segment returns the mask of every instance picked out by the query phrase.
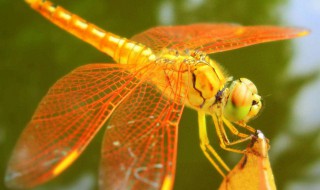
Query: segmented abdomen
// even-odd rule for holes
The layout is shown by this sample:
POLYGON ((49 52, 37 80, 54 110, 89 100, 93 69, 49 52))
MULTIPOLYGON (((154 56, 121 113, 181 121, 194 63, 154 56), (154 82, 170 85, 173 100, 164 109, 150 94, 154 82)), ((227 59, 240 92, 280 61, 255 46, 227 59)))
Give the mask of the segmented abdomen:
POLYGON ((155 57, 150 49, 143 45, 139 43, 132 41, 109 32, 107 32, 91 23, 90 23, 76 15, 71 13, 59 6, 55 6, 52 2, 48 1, 38 0, 26 0, 29 5, 41 14, 46 18, 63 29, 86 42, 92 45, 101 51, 112 57, 117 63, 126 64, 130 64, 132 63, 137 64, 142 63, 147 61, 151 61, 155 59, 155 57))

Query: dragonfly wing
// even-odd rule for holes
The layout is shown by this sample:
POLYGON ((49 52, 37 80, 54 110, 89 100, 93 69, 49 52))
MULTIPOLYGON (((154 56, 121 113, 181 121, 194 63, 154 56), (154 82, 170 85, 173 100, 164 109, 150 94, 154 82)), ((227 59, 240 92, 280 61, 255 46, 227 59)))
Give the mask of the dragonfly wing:
POLYGON ((183 109, 182 98, 179 93, 182 90, 181 85, 172 85, 178 87, 174 90, 168 87, 161 92, 149 83, 145 83, 135 89, 133 93, 117 108, 106 130, 102 150, 102 158, 100 168, 100 189, 131 189, 135 190, 146 189, 172 189, 174 179, 177 149, 178 125, 183 109), (172 94, 167 96, 163 94, 172 94), (169 99, 167 97, 175 97, 169 99))
POLYGON ((6 178, 6 185, 13 188, 30 188, 46 181, 57 175, 73 162, 81 153, 120 102, 138 85, 140 81, 134 77, 134 66, 109 64, 93 64, 80 67, 56 82, 50 89, 47 94, 40 103, 34 115, 21 136, 15 148, 7 169, 6 178))
POLYGON ((191 24, 193 25, 171 26, 161 26, 152 28, 147 30, 132 37, 131 39, 144 44, 156 51, 160 51, 164 48, 169 48, 181 50, 188 49, 196 49, 193 47, 197 47, 203 45, 200 40, 204 37, 203 35, 209 31, 212 31, 224 28, 230 28, 237 27, 237 25, 227 24, 191 24), (192 41, 193 38, 193 43, 191 44, 187 43, 192 41))
POLYGON ((271 26, 244 26, 233 24, 192 24, 194 25, 176 26, 155 27, 134 36, 132 39, 136 41, 144 44, 159 52, 162 48, 167 48, 179 50, 193 49, 202 51, 208 54, 230 50, 252 45, 265 42, 294 38, 308 34, 307 30, 300 28, 281 27, 271 26))

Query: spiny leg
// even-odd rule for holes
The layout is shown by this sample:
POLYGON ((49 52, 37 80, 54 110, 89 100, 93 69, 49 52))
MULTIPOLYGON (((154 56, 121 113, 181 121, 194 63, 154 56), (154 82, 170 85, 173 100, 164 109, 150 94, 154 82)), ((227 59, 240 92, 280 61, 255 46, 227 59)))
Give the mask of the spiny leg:
POLYGON ((212 117, 216 130, 218 136, 220 141, 220 146, 224 149, 228 151, 239 153, 244 153, 244 151, 242 150, 226 147, 229 146, 235 145, 249 140, 253 137, 249 136, 233 141, 230 141, 228 138, 224 128, 223 121, 222 119, 218 119, 216 115, 212 115, 212 117))
POLYGON ((200 142, 200 146, 204 154, 210 162, 220 174, 224 177, 226 176, 220 167, 217 162, 214 161, 214 157, 228 173, 230 170, 229 168, 218 154, 210 144, 207 133, 206 124, 205 113, 200 111, 198 111, 198 118, 199 130, 200 142))
POLYGON ((255 129, 252 127, 243 122, 237 122, 237 123, 239 126, 244 128, 254 133, 258 132, 255 130, 257 129, 255 129))
MULTIPOLYGON (((248 134, 243 133, 239 132, 237 128, 229 121, 223 117, 222 116, 223 121, 230 131, 235 135, 241 138, 245 138, 249 136, 248 134)), ((252 132, 256 132, 255 131, 256 130, 252 128, 254 131, 249 130, 248 128, 248 130, 252 132)))

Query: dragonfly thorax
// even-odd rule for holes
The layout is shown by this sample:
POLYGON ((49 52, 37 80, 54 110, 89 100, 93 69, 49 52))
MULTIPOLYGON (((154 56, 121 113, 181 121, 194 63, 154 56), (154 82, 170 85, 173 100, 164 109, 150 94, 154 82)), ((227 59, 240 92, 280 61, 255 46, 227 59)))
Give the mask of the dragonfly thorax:
POLYGON ((165 64, 178 65, 182 64, 194 66, 198 64, 204 63, 209 65, 210 64, 210 60, 209 56, 205 53, 200 51, 194 50, 186 50, 182 51, 171 49, 165 49, 161 51, 157 56, 158 57, 155 62, 159 64, 165 64))
MULTIPOLYGON (((180 94, 185 98, 185 102, 188 106, 198 110, 202 110, 209 114, 215 114, 222 115, 231 122, 247 122, 258 114, 262 106, 261 100, 256 87, 250 80, 243 78, 231 82, 229 77, 225 74, 219 64, 208 57, 205 53, 198 51, 187 51, 165 50, 157 56, 156 63, 163 66, 163 68, 167 76, 163 76, 162 78, 167 78, 169 85, 175 90, 174 83, 169 81, 171 80, 176 81, 179 75, 181 75, 184 87, 183 91, 187 92, 180 94), (174 74, 168 74, 173 71, 174 74)), ((176 94, 171 92, 170 94, 176 94)))
MULTIPOLYGON (((160 52, 156 57, 155 63, 159 66, 162 67, 163 73, 156 73, 157 76, 155 84, 163 84, 165 83, 172 87, 169 89, 179 89, 174 86, 180 84, 176 81, 181 81, 182 88, 180 94, 183 98, 186 105, 195 109, 203 109, 205 110, 211 106, 215 101, 217 93, 222 90, 227 81, 227 78, 225 74, 218 64, 203 52, 194 50, 177 51, 177 50, 166 49, 160 52), (159 82, 159 80, 163 80, 163 82, 159 82)), ((162 91, 167 87, 163 86, 157 85, 160 90, 162 91)), ((170 92, 167 89, 169 96, 174 96, 175 92, 170 92)))
POLYGON ((208 113, 212 112, 212 107, 216 102, 216 95, 223 89, 225 85, 228 81, 228 76, 224 72, 218 63, 211 59, 206 55, 196 52, 190 52, 190 57, 192 57, 196 63, 189 67, 190 69, 188 73, 188 81, 188 89, 186 99, 187 99, 186 104, 191 107, 196 109, 200 109, 208 113))

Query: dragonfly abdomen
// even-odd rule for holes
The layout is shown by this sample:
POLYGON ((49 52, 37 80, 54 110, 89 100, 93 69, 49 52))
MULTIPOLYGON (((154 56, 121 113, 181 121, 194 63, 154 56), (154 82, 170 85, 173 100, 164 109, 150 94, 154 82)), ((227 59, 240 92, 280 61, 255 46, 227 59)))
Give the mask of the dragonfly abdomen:
POLYGON ((102 29, 90 23, 76 15, 71 13, 59 6, 55 6, 51 1, 26 0, 26 2, 30 4, 30 6, 41 14, 46 18, 64 30, 65 30, 77 37, 87 42, 95 47, 101 51, 100 44, 103 38, 107 35, 112 35, 117 36, 106 32, 102 29))
POLYGON ((33 0, 25 0, 30 6, 41 14, 46 18, 64 30, 70 33, 84 41, 87 42, 99 50, 105 53, 110 56, 118 63, 124 64, 133 63, 137 64, 145 59, 149 60, 154 58, 152 51, 148 48, 143 45, 138 43, 119 36, 109 32, 107 32, 93 24, 88 22, 76 15, 71 13, 63 8, 59 6, 55 6, 52 2, 44 0, 45 1, 33 0), (141 58, 138 59, 139 55, 141 58))
POLYGON ((149 63, 155 61, 156 57, 151 49, 139 43, 129 40, 125 38, 116 38, 113 36, 106 36, 106 38, 102 41, 101 46, 102 49, 106 52, 114 59, 116 63, 125 64, 135 64, 139 65, 140 64, 149 63))

